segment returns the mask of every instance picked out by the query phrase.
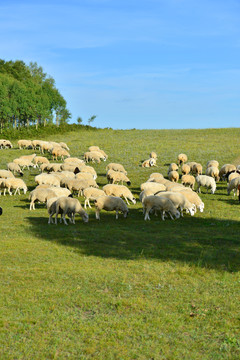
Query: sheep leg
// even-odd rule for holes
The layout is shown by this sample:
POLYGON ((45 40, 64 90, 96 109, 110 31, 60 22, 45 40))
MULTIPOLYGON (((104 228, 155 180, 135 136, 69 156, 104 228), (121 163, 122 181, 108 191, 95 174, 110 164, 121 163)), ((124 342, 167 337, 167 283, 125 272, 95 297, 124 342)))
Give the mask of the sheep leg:
POLYGON ((12 194, 10 190, 10 188, 8 188, 8 192, 10 195, 11 197, 12 195, 12 194))
POLYGON ((149 213, 149 209, 147 209, 145 215, 144 220, 150 220, 149 213))
POLYGON ((100 212, 97 208, 96 210, 96 219, 99 220, 100 220, 100 212))
POLYGON ((116 219, 118 219, 118 210, 116 210, 116 219))
POLYGON ((161 215, 163 221, 165 221, 165 210, 162 210, 161 215))
POLYGON ((87 200, 89 208, 92 208, 90 204, 89 199, 87 200))
POLYGON ((171 219, 174 220, 174 219, 170 211, 168 213, 171 219))
POLYGON ((69 225, 68 224, 65 217, 66 213, 65 211, 62 216, 62 218, 64 222, 65 225, 69 225))
POLYGON ((128 205, 129 205, 129 203, 126 197, 124 195, 124 198, 128 205))

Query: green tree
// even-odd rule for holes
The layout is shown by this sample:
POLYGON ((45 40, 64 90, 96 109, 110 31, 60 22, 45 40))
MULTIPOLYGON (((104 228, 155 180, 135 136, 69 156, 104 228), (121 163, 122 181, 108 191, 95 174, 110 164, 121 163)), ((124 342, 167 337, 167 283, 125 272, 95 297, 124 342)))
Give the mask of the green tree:
POLYGON ((80 116, 77 118, 77 122, 80 126, 81 125, 83 121, 81 117, 80 116))
POLYGON ((90 127, 90 124, 94 121, 97 116, 98 115, 95 115, 91 116, 88 120, 88 124, 90 127))

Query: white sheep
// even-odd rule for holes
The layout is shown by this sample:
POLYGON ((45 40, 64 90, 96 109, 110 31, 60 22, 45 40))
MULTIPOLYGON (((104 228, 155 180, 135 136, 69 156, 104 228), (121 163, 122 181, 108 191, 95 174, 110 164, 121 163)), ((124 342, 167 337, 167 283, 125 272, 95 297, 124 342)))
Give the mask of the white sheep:
POLYGON ((146 181, 153 181, 158 182, 159 179, 163 179, 165 177, 160 173, 153 173, 148 177, 150 178, 146 181))
POLYGON ((171 170, 173 171, 168 172, 168 176, 170 181, 172 182, 176 182, 177 183, 179 179, 179 175, 177 171, 171 170))
POLYGON ((36 166, 30 159, 24 158, 16 158, 18 159, 14 159, 13 162, 19 165, 23 171, 27 166, 28 171, 30 167, 36 168, 36 166))
POLYGON ((149 190, 154 192, 155 193, 159 191, 164 191, 166 190, 166 186, 163 184, 155 182, 145 182, 146 183, 142 183, 140 186, 141 191, 149 190))
POLYGON ((215 179, 209 176, 205 175, 199 175, 196 177, 196 181, 198 186, 196 191, 199 192, 201 192, 200 188, 201 186, 206 187, 207 191, 207 194, 210 187, 211 191, 211 192, 213 195, 216 190, 216 184, 215 179))
POLYGON ((31 140, 27 140, 21 139, 23 140, 18 140, 18 143, 19 149, 32 148, 33 146, 32 147, 32 142, 31 140))
POLYGON ((122 172, 113 171, 115 172, 108 173, 108 178, 109 176, 110 181, 112 184, 121 182, 123 186, 123 182, 126 182, 129 187, 131 184, 131 182, 129 178, 122 172))
POLYGON ((88 173, 92 174, 94 179, 98 178, 97 177, 97 174, 94 168, 90 166, 81 166, 83 167, 79 167, 81 168, 79 169, 81 173, 88 173))
POLYGON ((192 173, 198 175, 202 175, 202 165, 199 163, 195 163, 194 165, 193 163, 192 169, 192 173))
POLYGON ((35 156, 33 160, 33 163, 38 167, 39 167, 38 164, 49 164, 49 160, 45 157, 41 156, 35 156))
POLYGON ((52 198, 57 196, 55 192, 52 190, 48 188, 41 188, 37 187, 37 188, 30 192, 28 200, 29 198, 30 202, 30 210, 35 210, 35 203, 36 201, 46 203, 48 199, 52 198))
POLYGON ((189 165, 187 164, 183 164, 181 168, 181 169, 183 175, 188 175, 190 173, 191 169, 189 165))
MULTIPOLYGON (((88 181, 79 179, 69 179, 66 181, 65 179, 65 187, 66 185, 68 189, 73 192, 77 191, 78 193, 77 197, 81 196, 84 189, 90 186, 88 181)), ((62 185, 62 182, 64 179, 61 182, 62 185)))
POLYGON ((75 216, 76 214, 80 214, 84 222, 88 222, 89 218, 88 214, 85 212, 80 203, 78 199, 73 198, 69 197, 60 197, 56 202, 56 207, 55 224, 57 224, 57 218, 58 214, 62 212, 62 218, 64 222, 65 225, 68 225, 65 217, 67 213, 68 214, 71 214, 72 223, 75 224, 75 216))
POLYGON ((15 196, 17 192, 20 196, 20 189, 23 190, 23 191, 25 195, 27 191, 27 187, 25 183, 22 179, 16 178, 7 178, 5 181, 4 188, 5 186, 4 192, 4 196, 7 188, 9 194, 12 195, 11 190, 12 189, 16 190, 15 191, 14 194, 15 196))
POLYGON ((68 151, 70 150, 66 143, 62 142, 60 142, 59 145, 64 149, 68 151))
POLYGON ((225 179, 228 173, 233 172, 231 171, 236 171, 236 166, 232 164, 226 164, 222 166, 219 172, 219 175, 220 179, 225 179))
POLYGON ((13 148, 13 146, 11 142, 9 141, 11 140, 1 139, 0 142, 0 149, 2 148, 6 149, 9 148, 13 148))
POLYGON ((154 210, 155 212, 160 211, 161 213, 162 220, 165 220, 165 213, 167 212, 170 216, 173 221, 173 215, 176 219, 180 217, 180 213, 176 208, 172 202, 172 201, 167 198, 163 196, 159 197, 154 195, 150 195, 150 196, 145 197, 143 201, 143 213, 145 213, 144 220, 150 220, 149 214, 151 210, 154 210))
POLYGON ((207 162, 206 167, 206 168, 214 166, 215 167, 219 168, 219 162, 215 160, 211 160, 207 162))
POLYGON ((90 201, 89 203, 90 200, 95 201, 98 197, 103 196, 105 196, 105 192, 103 190, 96 188, 90 187, 88 187, 83 190, 83 196, 85 197, 84 208, 87 208, 87 204, 91 209, 90 201))
POLYGON ((110 170, 110 169, 118 172, 122 172, 126 175, 127 175, 127 171, 125 169, 122 164, 116 163, 109 163, 106 168, 106 170, 110 170))
POLYGON ((101 196, 96 199, 94 203, 95 204, 96 214, 96 219, 100 220, 100 212, 101 210, 112 211, 116 211, 116 219, 118 219, 118 213, 121 212, 123 213, 124 218, 126 218, 128 214, 128 207, 120 197, 106 196, 101 196))
POLYGON ((103 187, 103 189, 107 196, 123 197, 129 206, 128 198, 134 204, 136 204, 136 200, 132 193, 126 186, 122 185, 110 184, 108 184, 103 187))
POLYGON ((0 169, 0 178, 7 178, 11 177, 13 178, 15 177, 13 173, 11 171, 7 170, 0 169))
POLYGON ((177 163, 180 165, 187 162, 188 158, 186 154, 182 153, 180 153, 177 158, 177 163))
POLYGON ((156 158, 150 158, 148 159, 144 161, 143 160, 142 167, 146 167, 146 168, 154 166, 158 166, 156 164, 156 158))
POLYGON ((60 157, 63 162, 65 156, 68 157, 70 157, 70 155, 68 151, 60 147, 54 147, 52 150, 52 156, 53 160, 58 160, 58 157, 60 157))
POLYGON ((236 195, 236 191, 238 196, 238 187, 240 184, 240 176, 239 176, 235 178, 230 181, 227 187, 227 193, 229 196, 232 190, 233 190, 234 197, 236 195))
POLYGON ((90 152, 85 152, 84 155, 84 159, 87 163, 88 162, 90 161, 99 163, 102 161, 100 160, 106 161, 106 157, 99 151, 88 151, 90 152))
POLYGON ((35 176, 35 182, 38 184, 47 184, 53 186, 60 186, 60 180, 56 178, 53 174, 48 174, 42 173, 42 174, 35 176))
POLYGON ((94 175, 89 173, 84 173, 80 172, 76 174, 75 177, 77 179, 81 179, 89 181, 91 180, 95 180, 94 177, 94 175))
POLYGON ((182 193, 191 203, 195 205, 196 209, 197 209, 201 212, 203 212, 204 208, 204 204, 201 199, 197 193, 193 191, 189 191, 188 189, 183 189, 178 192, 182 193))
POLYGON ((160 192, 155 195, 160 196, 166 197, 171 200, 174 205, 176 208, 176 209, 180 208, 180 211, 182 217, 183 215, 183 210, 185 210, 193 216, 195 213, 196 209, 195 205, 188 200, 183 193, 179 192, 174 192, 169 191, 165 192, 160 192))
POLYGON ((14 176, 17 172, 18 174, 19 172, 20 176, 23 176, 23 173, 19 165, 13 162, 11 162, 7 164, 7 167, 9 171, 13 172, 14 176))
POLYGON ((80 165, 85 164, 84 162, 85 161, 76 157, 69 157, 64 159, 64 163, 72 163, 80 165))
POLYGON ((178 171, 178 165, 176 163, 172 163, 169 165, 168 172, 168 173, 172 171, 178 171))
MULTIPOLYGON (((52 216, 56 214, 56 201, 62 196, 58 196, 56 197, 55 197, 48 199, 46 204, 49 216, 48 224, 54 223, 52 216)), ((69 220, 72 224, 72 212, 68 212, 67 214, 69 218, 69 220)), ((63 215, 63 212, 61 208, 59 208, 59 214, 63 215)), ((60 224, 62 221, 62 216, 60 219, 60 224)))
POLYGON ((205 174, 214 178, 217 183, 220 179, 219 175, 219 171, 218 167, 214 166, 210 166, 206 168, 206 172, 205 174))
POLYGON ((233 179, 240 176, 240 171, 238 170, 233 172, 228 176, 228 182, 229 182, 233 179))
POLYGON ((181 184, 185 186, 189 186, 193 191, 195 184, 195 177, 191 175, 183 175, 181 179, 181 184))
POLYGON ((157 155, 156 152, 152 152, 154 151, 151 152, 149 157, 152 158, 157 159, 157 155))

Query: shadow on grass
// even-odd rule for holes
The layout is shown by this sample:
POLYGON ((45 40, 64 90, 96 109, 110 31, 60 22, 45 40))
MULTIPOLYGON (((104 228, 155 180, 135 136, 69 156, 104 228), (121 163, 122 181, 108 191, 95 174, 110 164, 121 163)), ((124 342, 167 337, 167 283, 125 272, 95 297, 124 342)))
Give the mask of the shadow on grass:
POLYGON ((162 261, 176 261, 202 267, 213 268, 232 272, 238 271, 240 266, 239 247, 240 242, 239 231, 239 222, 228 220, 219 220, 215 218, 201 218, 201 214, 198 214, 193 217, 187 215, 177 220, 173 221, 169 219, 162 221, 159 217, 151 216, 151 221, 144 221, 142 212, 138 209, 130 209, 129 217, 125 220, 121 215, 117 221, 114 213, 101 212, 101 221, 97 221, 93 212, 91 211, 88 223, 84 223, 77 215, 76 220, 76 224, 67 226, 62 224, 54 225, 47 225, 48 217, 39 217, 34 214, 26 218, 31 225, 31 230, 38 238, 74 248, 78 252, 84 255, 91 256, 98 256, 104 258, 129 259, 128 260, 141 258, 158 259, 162 261))

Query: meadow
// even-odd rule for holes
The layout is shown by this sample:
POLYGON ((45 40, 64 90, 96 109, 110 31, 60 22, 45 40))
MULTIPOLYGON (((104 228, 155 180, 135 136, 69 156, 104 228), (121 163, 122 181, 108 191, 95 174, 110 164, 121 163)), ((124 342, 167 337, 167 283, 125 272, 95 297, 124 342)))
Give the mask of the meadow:
MULTIPOLYGON (((153 216, 149 222, 144 221, 140 202, 129 205, 129 216, 125 219, 120 215, 117 221, 114 213, 101 212, 101 221, 96 221, 94 209, 88 209, 89 222, 85 223, 77 216, 75 225, 48 225, 48 215, 45 205, 36 204, 36 211, 29 211, 28 193, 35 187, 34 176, 39 173, 37 169, 25 170, 23 178, 30 189, 26 195, 0 197, 0 206, 4 209, 0 221, 0 359, 80 359, 117 360, 200 359, 240 359, 240 315, 239 311, 240 285, 239 269, 240 265, 240 205, 238 199, 227 195, 226 182, 220 181, 215 194, 207 194, 204 188, 200 196, 206 205, 203 213, 197 212, 194 217, 187 215, 174 221, 153 216)), ((81 157, 90 145, 97 145, 109 155, 108 161, 93 165, 98 174, 97 182, 101 186, 107 183, 105 166, 109 162, 118 162, 124 165, 132 182, 130 189, 138 199, 141 183, 147 180, 151 172, 160 172, 166 177, 169 163, 176 162, 178 153, 187 153, 189 161, 201 162, 205 171, 206 161, 214 159, 218 160, 221 166, 226 163, 240 164, 240 128, 224 129, 182 130, 134 130, 90 129, 45 136, 42 140, 63 141, 68 144, 72 156, 81 157), (151 150, 158 153, 158 168, 141 168, 141 161, 147 159, 151 150)), ((5 169, 8 162, 21 155, 30 154, 33 150, 19 150, 14 139, 14 149, 0 150, 0 168, 5 169)))

